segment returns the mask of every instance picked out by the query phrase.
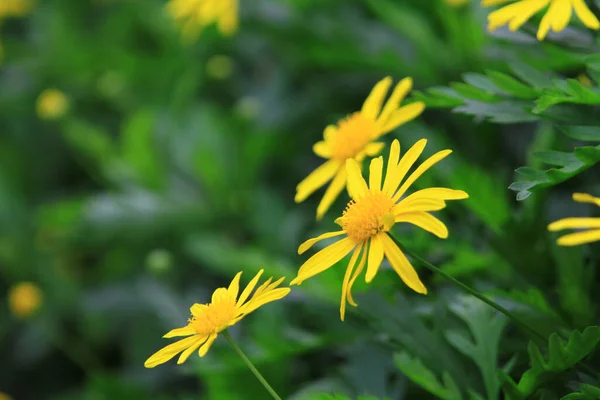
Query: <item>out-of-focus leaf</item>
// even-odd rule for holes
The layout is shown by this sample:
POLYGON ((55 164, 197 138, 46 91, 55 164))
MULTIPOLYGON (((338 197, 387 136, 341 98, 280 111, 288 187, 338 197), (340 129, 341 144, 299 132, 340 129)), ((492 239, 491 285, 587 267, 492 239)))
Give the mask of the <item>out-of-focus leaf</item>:
POLYGON ((596 400, 600 398, 600 387, 594 386, 589 384, 581 383, 579 392, 574 392, 562 397, 561 400, 596 400))

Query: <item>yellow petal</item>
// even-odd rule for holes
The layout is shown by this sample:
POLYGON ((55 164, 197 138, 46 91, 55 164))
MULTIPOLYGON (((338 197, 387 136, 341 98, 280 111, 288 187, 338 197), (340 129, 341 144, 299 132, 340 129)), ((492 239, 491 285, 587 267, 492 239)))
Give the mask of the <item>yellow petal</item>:
POLYGON ((322 240, 333 237, 341 235, 345 233, 345 231, 341 230, 342 231, 330 232, 326 233, 319 236, 315 238, 310 239, 301 244, 298 249, 298 254, 300 255, 302 254, 309 249, 316 243, 322 240))
POLYGON ((204 314, 208 308, 208 306, 204 304, 200 304, 196 303, 190 307, 190 311, 191 313, 194 317, 198 317, 204 314))
POLYGON ((536 13, 548 4, 548 0, 538 0, 537 2, 535 1, 527 3, 523 3, 518 11, 516 11, 509 23, 509 29, 512 31, 516 31, 536 13))
POLYGON ((427 142, 427 139, 421 139, 411 147, 401 159, 399 163, 393 171, 389 179, 386 179, 386 187, 385 194, 391 196, 396 190, 408 171, 413 165, 423 151, 427 142))
POLYGON ((345 273, 343 280, 341 300, 340 307, 340 318, 343 322, 345 317, 346 301, 347 293, 350 279, 357 259, 363 246, 362 244, 355 249, 353 253, 345 273))
POLYGON ((347 300, 349 304, 356 307, 357 305, 352 296, 352 288, 356 280, 360 274, 363 270, 366 264, 368 253, 368 244, 365 244, 364 247, 359 265, 354 272, 348 286, 347 291, 347 300))
POLYGON ((442 209, 446 207, 445 201, 437 199, 427 198, 417 198, 409 199, 407 198, 394 206, 392 210, 393 214, 396 216, 400 215, 404 213, 409 213, 419 211, 429 212, 433 211, 437 211, 442 209))
POLYGON ((148 358, 144 364, 145 368, 153 368, 170 360, 176 355, 189 347, 194 345, 199 338, 196 336, 193 336, 180 340, 165 347, 154 354, 148 358))
POLYGON ((365 155, 372 157, 377 155, 382 151, 385 146, 385 143, 379 142, 372 142, 368 144, 367 144, 365 148, 365 155))
POLYGON ((172 330, 163 336, 163 338, 170 338, 175 337, 186 336, 195 335, 196 333, 194 329, 189 326, 185 326, 187 327, 177 328, 172 330))
POLYGON ((450 154, 453 150, 444 150, 437 153, 430 157, 421 164, 407 179, 402 185, 396 194, 392 198, 395 202, 399 200, 409 187, 422 175, 430 168, 438 162, 450 154))
POLYGON ((600 21, 596 17, 590 10, 585 3, 584 0, 572 0, 572 4, 575 11, 579 19, 583 22, 586 27, 593 29, 600 29, 600 21))
POLYGON ((548 225, 548 231, 557 231, 565 229, 574 228, 600 228, 600 218, 566 218, 554 222, 548 225))
POLYGON ((214 291, 211 299, 211 303, 213 304, 217 304, 225 302, 227 302, 230 298, 229 294, 227 289, 223 288, 219 288, 214 291))
POLYGON ((570 234, 560 237, 557 242, 559 245, 566 246, 573 246, 593 242, 600 240, 600 229, 594 229, 592 230, 584 231, 570 234))
POLYGON ((373 191, 381 191, 381 182, 383 170, 383 160, 382 156, 372 159, 370 164, 369 183, 369 189, 373 191))
POLYGON ((574 201, 584 203, 592 203, 598 205, 596 206, 600 206, 600 198, 594 197, 588 194, 582 193, 574 193, 572 197, 574 201))
POLYGON ((432 233, 440 238, 444 239, 448 237, 448 230, 444 223, 432 215, 428 213, 424 212, 413 212, 411 213, 404 213, 397 216, 395 220, 396 223, 407 222, 417 226, 427 231, 432 233))
POLYGON ((252 298, 257 297, 264 292, 265 292, 271 283, 272 279, 272 277, 270 277, 257 288, 252 296, 252 298))
POLYGON ((544 39, 550 28, 556 32, 562 31, 565 28, 569 21, 571 16, 572 10, 568 0, 556 0, 552 1, 549 9, 542 19, 536 37, 540 40, 544 39))
POLYGON ((310 174, 301 182, 297 186, 296 191, 295 202, 299 203, 303 201, 314 192, 334 177, 334 176, 341 167, 341 165, 338 161, 330 160, 321 165, 310 174))
POLYGON ((427 290, 419 278, 415 270, 398 247, 386 233, 381 238, 384 248, 385 255, 393 268, 398 274, 404 283, 417 293, 426 294, 427 290))
POLYGON ((242 272, 238 272, 230 284, 228 288, 228 292, 230 297, 237 299, 237 297, 239 293, 239 283, 242 272))
POLYGON ((286 296, 290 293, 291 289, 289 288, 278 288, 270 291, 266 291, 258 296, 255 296, 250 300, 241 308, 239 312, 245 315, 250 313, 260 307, 266 304, 280 299, 286 296))
POLYGON ((346 186, 347 174, 345 168, 341 168, 336 175, 328 187, 317 208, 316 218, 319 222, 322 218, 346 186))
POLYGON ((406 95, 411 89, 413 84, 412 78, 406 77, 399 82, 395 87, 390 97, 386 103, 382 111, 377 120, 377 123, 382 127, 386 125, 389 119, 392 115, 399 107, 401 102, 406 95))
POLYGON ((390 192, 389 187, 391 181, 391 177, 396 169, 399 161, 400 151, 400 144, 398 140, 394 139, 391 145, 386 170, 386 174, 384 179, 382 191, 386 194, 390 192))
POLYGON ((323 158, 327 159, 331 158, 332 154, 332 150, 330 146, 324 141, 319 141, 313 145, 313 152, 317 155, 323 158))
POLYGON ((202 344, 206 341, 207 337, 205 337, 197 336, 197 341, 192 345, 184 351, 181 354, 177 362, 177 364, 181 364, 185 362, 194 351, 202 344))
POLYGON ((388 235, 385 233, 381 233, 373 237, 370 241, 370 245, 368 253, 368 258, 367 271, 365 277, 365 282, 370 283, 375 276, 383 260, 384 254, 383 244, 381 240, 381 235, 388 235))
POLYGON ((323 135, 324 141, 328 142, 334 139, 337 133, 337 126, 335 125, 328 125, 324 130, 323 135))
POLYGON ((243 304, 250 295, 250 294, 255 287, 260 277, 264 271, 264 269, 261 269, 257 274, 248 284, 238 299, 236 303, 236 306, 242 306, 243 304))
POLYGON ((315 275, 324 271, 332 266, 346 256, 356 245, 349 238, 345 238, 321 250, 315 254, 300 267, 297 277, 289 285, 300 284, 305 280, 315 275))
POLYGON ((382 134, 387 133, 395 129, 401 125, 417 117, 422 113, 425 108, 425 104, 422 102, 415 102, 408 105, 404 106, 393 112, 386 124, 382 129, 382 134))
POLYGON ((386 77, 378 82, 374 87, 365 101, 361 110, 361 114, 367 118, 371 120, 375 121, 380 112, 385 96, 389 89, 392 83, 391 77, 386 77))
POLYGON ((496 5, 510 2, 511 0, 482 0, 482 6, 486 7, 496 5))
POLYGON ((362 176, 360 166, 356 161, 352 159, 346 160, 346 164, 347 180, 348 190, 353 199, 364 196, 368 192, 368 188, 365 181, 362 176))
POLYGON ((204 357, 210 348, 217 337, 218 336, 215 332, 208 337, 208 338, 205 343, 201 346, 198 353, 200 357, 204 357))

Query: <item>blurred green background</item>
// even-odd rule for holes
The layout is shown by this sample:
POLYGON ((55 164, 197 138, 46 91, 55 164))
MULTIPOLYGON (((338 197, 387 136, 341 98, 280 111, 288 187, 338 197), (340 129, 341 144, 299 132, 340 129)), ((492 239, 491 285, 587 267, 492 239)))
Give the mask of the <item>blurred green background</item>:
MULTIPOLYGON (((521 60, 574 77, 586 70, 577 49, 567 53, 557 45, 532 42, 524 34, 492 38, 485 30, 487 12, 475 1, 454 8, 442 0, 241 0, 239 29, 233 37, 223 37, 213 26, 187 44, 164 9, 164 2, 151 0, 40 0, 27 15, 1 18, 0 35, 4 51, 0 74, 0 390, 17 400, 222 399, 262 399, 268 396, 221 337, 203 360, 195 356, 180 367, 174 361, 149 371, 142 366, 147 357, 169 342, 160 336, 171 329, 185 324, 190 304, 208 302, 213 289, 227 285, 239 270, 244 284, 262 267, 268 276, 286 276, 288 283, 306 257, 295 253, 300 242, 330 229, 348 199, 344 193, 320 224, 313 217, 322 191, 298 206, 293 202, 295 186, 321 162, 311 151, 326 125, 360 108, 373 85, 384 76, 413 77, 416 91, 461 80, 464 72, 508 71, 507 62, 521 60), (8 292, 20 282, 34 282, 42 293, 41 309, 26 319, 9 312, 8 292), (45 115, 37 97, 52 88, 67 96, 46 99, 50 108, 68 103, 61 115, 45 115)), ((506 320, 422 268, 417 268, 431 295, 420 296, 408 290, 386 263, 372 285, 357 283, 359 310, 343 323, 337 319, 344 263, 294 289, 286 299, 266 306, 231 329, 233 337, 285 399, 328 398, 323 393, 393 399, 440 398, 451 385, 489 399, 498 398, 497 368, 518 372, 527 369, 526 337, 506 320), (477 359, 461 350, 460 337, 480 339, 477 359), (426 389, 438 379, 439 391, 426 389)), ((450 109, 431 107, 419 118, 389 134, 385 140, 400 139, 404 150, 421 137, 429 138, 425 157, 445 147, 455 153, 420 179, 416 187, 445 186, 468 191, 470 200, 451 204, 441 217, 450 227, 450 238, 443 242, 423 231, 401 227, 397 234, 408 247, 460 279, 490 294, 548 334, 558 327, 582 328, 597 320, 593 274, 599 255, 588 247, 558 248, 544 226, 556 218, 593 212, 589 206, 572 204, 570 194, 579 189, 598 193, 597 171, 589 170, 550 192, 544 190, 520 204, 508 188, 519 165, 538 165, 530 157, 531 151, 570 146, 548 120, 530 119, 502 125, 486 122, 486 112, 451 113, 450 109)))

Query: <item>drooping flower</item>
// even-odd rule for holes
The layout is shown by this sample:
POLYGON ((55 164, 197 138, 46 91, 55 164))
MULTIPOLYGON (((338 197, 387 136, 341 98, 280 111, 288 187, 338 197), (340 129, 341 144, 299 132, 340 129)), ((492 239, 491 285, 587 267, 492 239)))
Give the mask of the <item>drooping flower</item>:
POLYGON ((339 121, 337 126, 330 125, 325 128, 322 141, 317 142, 313 147, 315 154, 328 160, 316 169, 297 185, 295 199, 297 203, 301 202, 327 183, 331 181, 317 209, 317 219, 320 220, 347 184, 347 176, 345 166, 346 160, 353 159, 360 163, 368 156, 374 156, 380 153, 384 146, 382 142, 376 142, 380 137, 421 114, 425 106, 423 102, 417 102, 401 107, 400 103, 412 87, 412 78, 405 78, 397 84, 388 100, 384 106, 384 99, 392 83, 392 78, 386 77, 376 84, 364 103, 360 112, 356 112, 339 121))
POLYGON ((9 291, 8 297, 10 310, 17 318, 26 319, 30 317, 38 310, 42 303, 43 296, 41 291, 38 286, 31 282, 20 282, 12 287, 9 291))
POLYGON ((170 360, 177 354, 181 353, 177 363, 182 365, 195 350, 199 349, 199 356, 203 357, 211 347, 218 334, 233 325, 258 308, 270 302, 283 298, 290 292, 290 288, 278 288, 285 278, 272 282, 272 277, 266 281, 249 297, 263 272, 261 269, 257 275, 253 278, 239 296, 239 283, 242 271, 236 275, 228 288, 219 288, 214 292, 210 304, 195 304, 190 308, 191 316, 188 320, 188 324, 184 327, 173 329, 162 337, 167 338, 187 336, 189 337, 173 343, 158 351, 146 360, 144 367, 153 368, 170 360))
POLYGON ((191 39, 197 36, 204 29, 211 24, 216 23, 218 30, 224 35, 230 36, 236 32, 238 25, 238 0, 170 0, 166 7, 168 14, 180 24, 184 38, 191 39))
POLYGON ((69 107, 69 101, 65 94, 59 90, 55 89, 47 89, 40 94, 37 100, 36 109, 38 115, 41 119, 50 120, 59 119, 65 115, 69 107))
POLYGON ((488 27, 491 32, 498 27, 508 24, 509 29, 513 31, 517 30, 535 14, 540 11, 548 7, 548 9, 541 21, 537 34, 538 40, 543 40, 550 29, 555 32, 561 32, 568 24, 574 10, 578 17, 587 27, 595 30, 600 29, 600 22, 590 10, 583 0, 519 0, 515 2, 512 0, 482 0, 482 6, 490 6, 512 2, 512 4, 503 7, 489 14, 488 19, 488 27))
POLYGON ((297 277, 290 284, 300 284, 305 280, 326 270, 352 252, 352 255, 343 280, 340 313, 341 319, 344 320, 346 301, 356 307, 351 293, 351 289, 356 279, 366 266, 365 282, 369 283, 375 276, 384 258, 388 259, 392 267, 409 287, 419 293, 426 294, 427 290, 408 260, 400 249, 390 237, 388 233, 396 223, 410 223, 432 233, 440 238, 448 238, 448 231, 444 223, 429 213, 445 208, 447 200, 465 199, 469 195, 461 190, 436 187, 419 190, 404 198, 403 196, 414 182, 433 165, 450 154, 452 150, 443 150, 428 158, 405 179, 406 175, 425 148, 426 140, 422 139, 409 149, 400 160, 400 145, 397 139, 393 141, 382 186, 383 168, 383 157, 377 157, 370 162, 369 185, 363 179, 359 165, 355 160, 349 159, 346 163, 349 191, 352 197, 341 217, 334 221, 343 228, 339 231, 326 233, 302 243, 298 250, 299 255, 304 253, 316 243, 324 239, 343 236, 343 238, 319 251, 311 257, 300 267, 297 277))
MULTIPOLYGON (((549 231, 558 231, 566 229, 586 229, 582 231, 561 236, 557 241, 558 244, 564 246, 574 246, 597 241, 600 241, 600 218, 581 217, 579 218, 576 217, 572 218, 567 218, 556 221, 548 225, 549 231)), ((600 198, 591 196, 592 195, 581 193, 574 193, 573 196, 574 201, 582 203, 591 203, 600 207, 600 198)))

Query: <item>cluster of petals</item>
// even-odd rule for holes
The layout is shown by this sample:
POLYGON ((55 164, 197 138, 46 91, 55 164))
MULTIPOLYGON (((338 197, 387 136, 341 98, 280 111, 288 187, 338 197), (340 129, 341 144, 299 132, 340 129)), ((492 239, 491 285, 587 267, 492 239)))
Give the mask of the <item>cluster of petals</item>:
POLYGON ((437 187, 419 190, 406 197, 402 197, 415 181, 432 166, 450 154, 452 150, 443 150, 428 158, 407 177, 408 173, 425 148, 426 140, 422 139, 413 146, 400 159, 400 145, 397 139, 393 141, 384 178, 383 173, 383 157, 377 157, 370 162, 368 186, 362 176, 359 164, 353 158, 346 161, 346 172, 348 179, 348 189, 352 199, 341 217, 335 221, 343 228, 338 231, 326 233, 305 242, 297 249, 300 255, 321 240, 336 237, 340 239, 316 253, 301 266, 296 277, 290 284, 300 284, 305 280, 328 269, 348 255, 352 253, 343 281, 340 314, 343 321, 347 302, 356 307, 350 288, 366 266, 365 282, 370 282, 375 276, 385 257, 405 284, 418 293, 426 294, 427 290, 406 257, 387 232, 397 223, 409 223, 430 232, 440 238, 448 238, 448 230, 444 223, 430 213, 445 208, 447 200, 465 199, 469 196, 464 191, 437 187))
POLYGON ((313 147, 315 154, 327 160, 297 185, 295 202, 302 202, 318 189, 330 182, 317 209, 317 220, 321 219, 346 186, 347 178, 345 166, 346 160, 352 159, 360 163, 368 156, 372 157, 378 155, 384 147, 384 143, 377 141, 380 137, 421 114, 425 107, 422 102, 415 102, 401 107, 402 101, 412 87, 412 78, 404 78, 394 88, 388 100, 384 103, 387 94, 392 84, 391 77, 386 77, 376 84, 365 101, 360 111, 352 114, 341 120, 335 125, 330 125, 325 128, 322 141, 317 142, 313 147))
POLYGON ((247 315, 265 304, 281 299, 290 292, 290 288, 278 288, 285 278, 273 282, 271 277, 257 288, 255 292, 250 296, 264 270, 260 270, 256 276, 252 279, 243 291, 239 294, 241 271, 236 275, 228 288, 218 288, 212 295, 211 304, 193 304, 190 309, 191 315, 186 326, 174 329, 162 337, 167 338, 187 336, 186 338, 170 344, 149 357, 144 364, 146 368, 153 368, 170 360, 180 353, 177 363, 181 364, 187 360, 193 352, 197 350, 200 357, 205 356, 220 332, 235 324, 247 315))
MULTIPOLYGON (((566 229, 582 229, 582 231, 569 234, 563 236, 558 239, 557 244, 564 246, 574 246, 594 242, 600 240, 600 218, 583 217, 579 218, 574 217, 572 218, 567 218, 556 221, 547 226, 550 231, 560 231, 566 229)), ((583 193, 573 193, 573 200, 582 203, 591 203, 600 207, 600 198, 583 193)))
POLYGON ((517 30, 537 13, 547 8, 547 11, 541 20, 537 34, 538 40, 543 40, 549 31, 560 32, 569 24, 573 11, 584 24, 587 27, 593 29, 600 29, 600 22, 590 10, 583 0, 519 0, 515 2, 514 0, 482 0, 482 6, 490 6, 511 3, 500 8, 490 13, 488 17, 488 27, 490 32, 500 26, 507 25, 511 31, 517 30))
POLYGON ((180 23, 183 36, 188 39, 192 39, 208 26, 214 23, 222 34, 229 36, 236 32, 238 25, 238 0, 170 0, 166 6, 166 10, 171 17, 180 23))

